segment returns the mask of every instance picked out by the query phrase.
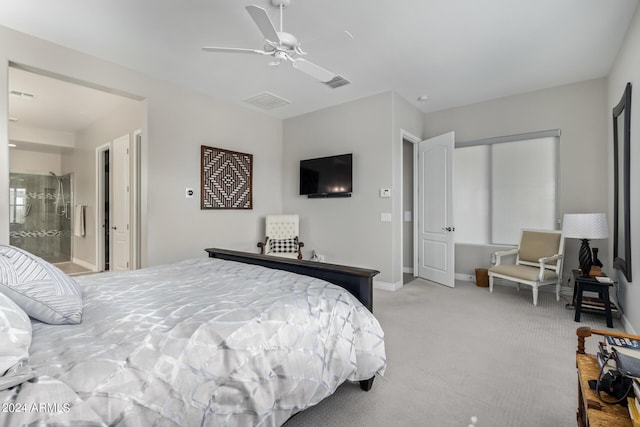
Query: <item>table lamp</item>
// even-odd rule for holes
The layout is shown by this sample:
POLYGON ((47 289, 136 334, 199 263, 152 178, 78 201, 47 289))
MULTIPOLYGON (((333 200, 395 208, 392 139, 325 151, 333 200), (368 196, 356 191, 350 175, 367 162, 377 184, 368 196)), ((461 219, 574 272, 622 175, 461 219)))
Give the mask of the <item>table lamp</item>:
POLYGON ((562 233, 564 238, 570 238, 581 239, 582 243, 579 252, 579 265, 583 275, 588 277, 592 264, 592 257, 589 242, 590 239, 604 239, 609 238, 606 217, 604 213, 589 213, 585 214, 564 214, 562 233))

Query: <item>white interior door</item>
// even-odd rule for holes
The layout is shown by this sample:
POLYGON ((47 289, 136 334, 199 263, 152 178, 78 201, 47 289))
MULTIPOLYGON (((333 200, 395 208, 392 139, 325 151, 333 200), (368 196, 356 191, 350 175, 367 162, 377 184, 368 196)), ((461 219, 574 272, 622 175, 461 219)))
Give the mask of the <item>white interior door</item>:
POLYGON ((423 141, 419 143, 418 165, 419 181, 419 218, 418 222, 419 256, 418 273, 420 277, 448 286, 453 287, 455 274, 454 251, 453 200, 452 194, 453 180, 453 166, 454 132, 445 134, 423 141))
POLYGON ((111 245, 110 268, 114 271, 130 269, 131 237, 130 194, 130 138, 128 134, 113 141, 111 173, 112 179, 112 195, 110 204, 111 216, 110 224, 111 228, 111 245))

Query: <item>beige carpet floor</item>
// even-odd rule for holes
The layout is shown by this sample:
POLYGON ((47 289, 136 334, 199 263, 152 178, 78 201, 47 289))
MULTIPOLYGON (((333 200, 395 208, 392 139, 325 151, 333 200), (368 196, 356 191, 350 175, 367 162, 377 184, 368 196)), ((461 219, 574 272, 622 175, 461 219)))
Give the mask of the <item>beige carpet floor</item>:
MULTIPOLYGON (((382 377, 376 377, 372 390, 364 393, 356 384, 344 384, 333 395, 289 420, 285 427, 314 426, 403 426, 468 427, 472 416, 477 417, 476 427, 527 426, 576 426, 577 380, 575 368, 576 328, 580 326, 607 329, 604 317, 596 314, 583 313, 580 324, 573 321, 574 311, 565 308, 565 301, 556 302, 554 293, 540 292, 538 306, 534 308, 530 290, 504 286, 494 286, 494 294, 469 282, 457 282, 455 288, 448 288, 416 278, 397 292, 374 290, 374 313, 384 329, 388 364, 387 373, 382 377)), ((614 330, 623 331, 620 321, 614 318, 614 330)))

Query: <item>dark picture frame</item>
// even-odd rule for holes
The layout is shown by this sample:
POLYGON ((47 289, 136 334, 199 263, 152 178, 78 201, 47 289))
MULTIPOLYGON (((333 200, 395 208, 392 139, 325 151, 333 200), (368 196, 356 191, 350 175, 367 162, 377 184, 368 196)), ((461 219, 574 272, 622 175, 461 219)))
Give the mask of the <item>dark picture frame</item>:
POLYGON ((201 209, 252 209, 252 191, 253 155, 214 147, 201 146, 201 209))
POLYGON ((631 104, 631 83, 627 83, 620 102, 612 109, 613 117, 614 182, 614 214, 613 247, 613 267, 621 271, 628 282, 632 282, 630 227, 631 222, 630 209, 630 136, 631 104))

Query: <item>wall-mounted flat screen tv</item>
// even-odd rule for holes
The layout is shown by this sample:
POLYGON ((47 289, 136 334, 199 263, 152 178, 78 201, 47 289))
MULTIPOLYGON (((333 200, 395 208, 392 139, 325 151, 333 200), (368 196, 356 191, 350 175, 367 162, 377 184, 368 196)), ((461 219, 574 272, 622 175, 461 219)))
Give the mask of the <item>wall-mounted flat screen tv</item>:
POLYGON ((352 192, 352 154, 344 154, 333 156, 310 159, 300 161, 300 195, 306 195, 309 197, 350 197, 352 192))

